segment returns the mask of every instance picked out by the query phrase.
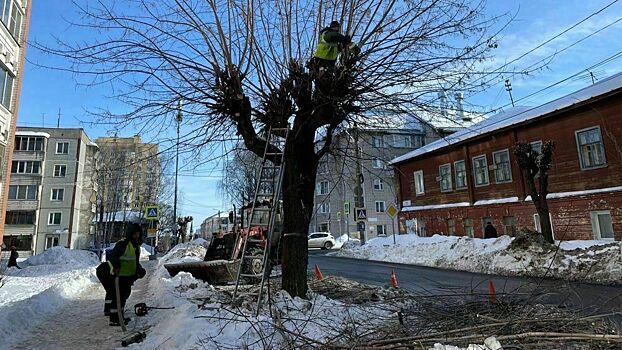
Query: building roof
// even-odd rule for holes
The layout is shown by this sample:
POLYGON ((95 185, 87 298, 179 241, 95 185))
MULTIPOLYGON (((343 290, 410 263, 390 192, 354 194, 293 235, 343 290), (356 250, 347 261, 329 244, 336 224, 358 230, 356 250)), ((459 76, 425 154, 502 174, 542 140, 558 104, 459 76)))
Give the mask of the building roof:
POLYGON ((510 108, 503 111, 470 127, 456 132, 448 136, 405 154, 392 160, 390 163, 395 164, 403 162, 433 151, 439 150, 452 145, 457 144, 482 135, 491 133, 504 128, 526 122, 569 107, 622 88, 622 73, 618 73, 597 83, 539 106, 535 107, 525 107, 525 106, 510 108))

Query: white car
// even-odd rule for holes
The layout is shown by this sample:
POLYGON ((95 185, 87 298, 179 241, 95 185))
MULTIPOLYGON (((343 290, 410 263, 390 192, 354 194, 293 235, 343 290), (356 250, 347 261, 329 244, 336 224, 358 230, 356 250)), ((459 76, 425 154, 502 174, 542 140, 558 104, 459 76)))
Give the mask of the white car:
POLYGON ((335 238, 330 233, 326 232, 315 232, 309 234, 308 239, 308 248, 312 248, 331 249, 335 244, 335 238))

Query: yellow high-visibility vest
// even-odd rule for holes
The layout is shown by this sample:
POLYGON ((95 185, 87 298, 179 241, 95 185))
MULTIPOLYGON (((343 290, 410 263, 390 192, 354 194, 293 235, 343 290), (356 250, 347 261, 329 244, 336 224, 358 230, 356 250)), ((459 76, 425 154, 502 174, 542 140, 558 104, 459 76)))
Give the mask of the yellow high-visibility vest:
POLYGON ((336 60, 339 52, 338 49, 338 43, 330 43, 325 40, 324 36, 326 33, 325 31, 320 37, 320 41, 318 45, 316 50, 315 57, 322 59, 333 61, 336 60))

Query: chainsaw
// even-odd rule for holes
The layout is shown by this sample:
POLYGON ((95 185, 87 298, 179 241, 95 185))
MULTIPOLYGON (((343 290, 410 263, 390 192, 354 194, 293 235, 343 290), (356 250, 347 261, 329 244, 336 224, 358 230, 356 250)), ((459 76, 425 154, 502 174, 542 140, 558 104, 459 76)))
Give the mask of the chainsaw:
POLYGON ((141 317, 147 315, 149 310, 155 309, 162 310, 174 309, 174 307, 157 307, 147 306, 146 303, 138 303, 134 305, 134 311, 136 315, 137 316, 141 317))

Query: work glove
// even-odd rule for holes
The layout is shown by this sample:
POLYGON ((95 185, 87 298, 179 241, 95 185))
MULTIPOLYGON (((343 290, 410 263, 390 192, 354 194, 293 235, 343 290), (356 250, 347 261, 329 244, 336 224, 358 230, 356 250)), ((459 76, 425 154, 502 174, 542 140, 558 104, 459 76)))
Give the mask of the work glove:
POLYGON ((146 274, 146 270, 143 268, 139 266, 137 270, 136 275, 137 279, 139 279, 143 278, 146 274))

